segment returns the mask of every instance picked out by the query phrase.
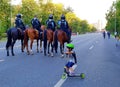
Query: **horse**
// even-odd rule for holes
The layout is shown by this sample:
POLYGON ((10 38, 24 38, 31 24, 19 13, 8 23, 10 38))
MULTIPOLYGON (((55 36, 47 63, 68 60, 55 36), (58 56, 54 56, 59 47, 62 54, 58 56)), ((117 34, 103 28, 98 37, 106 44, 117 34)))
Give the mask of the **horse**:
MULTIPOLYGON (((61 57, 64 57, 64 44, 67 43, 65 42, 70 43, 69 41, 69 37, 68 37, 67 33, 60 29, 58 29, 54 32, 53 39, 53 45, 56 53, 57 53, 58 45, 58 41, 60 43, 60 47, 61 57)), ((71 33, 71 28, 69 28, 68 31, 69 32, 71 33)), ((70 36, 71 36, 71 35, 70 34, 70 36)))
POLYGON ((6 44, 7 56, 9 56, 9 48, 11 45, 11 52, 12 56, 16 55, 14 53, 13 47, 14 49, 14 45, 16 41, 17 40, 21 40, 21 51, 24 52, 23 47, 23 45, 24 33, 22 32, 23 31, 14 27, 10 28, 7 32, 7 43, 6 44))
POLYGON ((44 54, 46 57, 47 53, 46 55, 47 45, 48 47, 48 55, 52 54, 51 55, 53 58, 53 30, 52 30, 48 28, 49 29, 45 29, 43 33, 43 37, 44 47, 44 54), (51 53, 49 52, 50 46, 51 44, 51 53))
MULTIPOLYGON (((44 36, 40 35, 41 37, 39 37, 39 31, 35 29, 31 28, 29 28, 25 30, 24 37, 24 50, 26 46, 27 53, 28 55, 31 54, 33 55, 34 54, 32 50, 32 46, 35 39, 37 40, 37 52, 39 52, 38 46, 39 44, 39 38, 40 40, 40 52, 42 52, 42 39, 44 38, 41 38, 44 36), (31 42, 30 43, 30 51, 28 47, 28 42, 29 38, 31 42)), ((44 25, 43 26, 42 24, 41 29, 44 30, 44 25)))

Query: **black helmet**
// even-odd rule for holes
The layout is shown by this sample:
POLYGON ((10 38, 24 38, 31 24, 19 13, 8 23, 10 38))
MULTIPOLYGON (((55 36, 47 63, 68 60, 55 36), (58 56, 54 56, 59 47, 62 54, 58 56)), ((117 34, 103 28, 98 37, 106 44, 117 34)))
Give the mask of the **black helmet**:
POLYGON ((61 19, 65 19, 65 17, 62 13, 61 19))
POLYGON ((21 18, 22 15, 21 14, 17 14, 16 16, 17 18, 21 18))
POLYGON ((49 19, 53 19, 53 15, 51 13, 49 16, 49 19))

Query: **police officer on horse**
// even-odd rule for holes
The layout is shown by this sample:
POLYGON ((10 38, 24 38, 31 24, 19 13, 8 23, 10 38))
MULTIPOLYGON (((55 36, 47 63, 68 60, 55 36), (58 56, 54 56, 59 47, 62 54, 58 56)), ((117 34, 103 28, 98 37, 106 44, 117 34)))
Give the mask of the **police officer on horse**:
POLYGON ((51 29, 54 33, 56 25, 56 24, 54 20, 53 19, 53 15, 51 14, 50 13, 49 18, 46 22, 47 26, 47 29, 51 29))
POLYGON ((25 30, 25 26, 23 22, 21 17, 23 16, 21 14, 17 14, 16 17, 15 22, 15 26, 21 33, 23 36, 23 31, 25 30))
POLYGON ((43 32, 41 28, 41 23, 37 17, 37 15, 35 15, 33 19, 32 18, 31 22, 33 29, 34 29, 38 30, 39 34, 39 38, 41 38, 42 32, 43 32))
POLYGON ((58 24, 59 28, 65 32, 66 32, 67 35, 69 39, 69 42, 71 42, 71 32, 69 30, 69 26, 67 21, 66 20, 64 15, 62 13, 61 18, 62 19, 58 21, 58 24))

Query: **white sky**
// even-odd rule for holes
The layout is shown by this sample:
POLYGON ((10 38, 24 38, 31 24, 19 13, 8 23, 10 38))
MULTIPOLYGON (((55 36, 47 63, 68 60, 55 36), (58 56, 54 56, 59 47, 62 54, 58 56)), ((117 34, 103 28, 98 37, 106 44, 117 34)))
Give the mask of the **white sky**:
MULTIPOLYGON (((88 21, 90 23, 94 23, 98 22, 98 20, 102 21, 103 26, 104 26, 106 22, 105 18, 105 14, 112 4, 113 1, 116 1, 114 0, 53 0, 54 3, 60 3, 64 4, 65 7, 69 6, 72 7, 75 13, 80 19, 84 20, 84 19, 88 21)), ((11 0, 14 1, 16 3, 20 3, 21 0, 11 0)))
POLYGON ((113 1, 116 1, 114 0, 54 0, 52 1, 56 3, 60 2, 58 3, 62 3, 66 6, 64 7, 68 6, 72 7, 75 13, 79 18, 84 20, 84 19, 88 21, 90 23, 97 23, 99 19, 101 22, 102 20, 102 26, 104 27, 106 22, 105 18, 105 14, 112 4, 113 1))

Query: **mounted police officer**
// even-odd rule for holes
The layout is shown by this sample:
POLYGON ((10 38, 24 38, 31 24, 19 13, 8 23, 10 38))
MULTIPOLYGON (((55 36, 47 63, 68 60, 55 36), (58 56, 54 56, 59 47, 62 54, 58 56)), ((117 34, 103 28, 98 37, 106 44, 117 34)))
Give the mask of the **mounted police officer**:
POLYGON ((15 23, 15 27, 23 34, 24 29, 25 31, 25 26, 23 22, 21 17, 23 16, 21 14, 17 14, 16 16, 15 23))
POLYGON ((67 36, 69 37, 69 41, 72 41, 70 40, 71 38, 71 32, 68 30, 69 28, 68 22, 66 20, 64 15, 62 13, 61 18, 62 19, 58 21, 58 24, 59 28, 65 32, 66 32, 67 36))
POLYGON ((37 30, 38 30, 39 34, 39 37, 40 39, 43 31, 41 29, 41 24, 38 18, 37 19, 37 15, 35 15, 33 19, 31 21, 32 27, 37 30))
POLYGON ((54 33, 56 25, 56 24, 54 20, 53 19, 53 15, 51 14, 50 13, 49 18, 46 22, 47 26, 47 29, 49 29, 53 30, 54 33))

